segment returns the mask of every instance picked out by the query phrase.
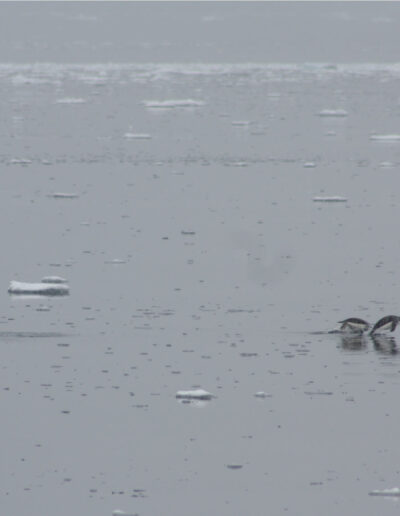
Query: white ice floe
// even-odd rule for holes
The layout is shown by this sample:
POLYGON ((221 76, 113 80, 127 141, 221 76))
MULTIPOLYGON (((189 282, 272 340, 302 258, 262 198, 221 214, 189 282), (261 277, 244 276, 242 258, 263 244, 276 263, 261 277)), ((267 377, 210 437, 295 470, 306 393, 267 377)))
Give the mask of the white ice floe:
POLYGON ((395 142, 400 141, 400 134, 387 134, 383 135, 375 134, 374 135, 370 135, 370 140, 374 141, 385 142, 395 142))
POLYGON ((347 202, 347 198, 340 196, 315 196, 317 197, 313 197, 313 201, 316 202, 347 202))
POLYGON ((369 495, 374 496, 383 496, 400 497, 400 488, 398 487, 392 487, 394 488, 390 488, 379 490, 373 490, 369 492, 369 495))
POLYGON ((176 398, 180 399, 205 400, 211 400, 214 396, 209 392, 202 389, 193 389, 195 390, 191 390, 183 391, 185 390, 177 391, 176 396, 176 398))
POLYGON ((76 193, 67 193, 59 192, 55 192, 47 195, 50 197, 51 197, 55 199, 74 199, 80 196, 76 193))
POLYGON ((150 134, 144 133, 132 133, 128 132, 124 134, 124 138, 127 139, 150 139, 152 138, 150 134))
POLYGON ((20 295, 33 295, 54 296, 58 296, 69 295, 69 285, 62 283, 31 283, 23 282, 12 280, 7 291, 11 294, 20 295))
POLYGON ((73 104, 73 105, 77 104, 81 104, 86 103, 86 100, 82 98, 66 97, 65 98, 61 98, 56 100, 56 103, 59 104, 65 104, 69 105, 73 104))
POLYGON ((318 114, 319 116, 324 117, 346 117, 348 114, 346 110, 342 109, 322 109, 318 114))
POLYGON ((66 284, 67 282, 67 280, 59 276, 46 276, 41 279, 41 283, 61 284, 66 284))
POLYGON ((316 167, 316 163, 314 162, 305 162, 303 165, 304 168, 314 168, 316 167))
POLYGON ((137 514, 125 512, 125 511, 119 509, 115 509, 112 513, 112 516, 137 516, 137 514))
POLYGON ((148 108, 165 108, 188 107, 199 107, 205 105, 204 101, 195 100, 191 99, 183 99, 181 100, 169 100, 159 101, 155 100, 149 101, 144 101, 143 104, 148 108))

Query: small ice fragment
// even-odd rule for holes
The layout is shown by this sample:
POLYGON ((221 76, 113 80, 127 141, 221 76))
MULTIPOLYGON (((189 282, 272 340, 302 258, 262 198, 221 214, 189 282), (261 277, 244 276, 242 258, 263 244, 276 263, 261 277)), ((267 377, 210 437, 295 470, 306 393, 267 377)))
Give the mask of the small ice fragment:
POLYGON ((303 165, 304 168, 314 168, 316 167, 316 163, 314 162, 305 162, 303 165))
POLYGON ((229 162, 225 163, 225 166, 242 167, 247 167, 248 165, 248 163, 244 161, 232 161, 234 162, 229 162))
POLYGON ((347 202, 347 198, 340 196, 317 196, 313 198, 314 203, 315 202, 347 202))
POLYGON ((41 279, 41 283, 61 284, 63 284, 67 283, 67 280, 59 276, 46 276, 41 279))
POLYGON ((111 260, 107 260, 103 263, 108 264, 125 264, 126 262, 126 261, 122 259, 118 259, 116 258, 111 260))
POLYGON ((177 390, 176 397, 176 398, 181 399, 185 399, 206 400, 211 400, 214 396, 210 393, 209 392, 202 389, 193 389, 195 390, 182 391, 184 390, 178 391, 177 390))
POLYGON ((65 98, 61 98, 56 100, 56 103, 59 104, 64 104, 68 105, 75 104, 82 104, 86 102, 86 100, 82 98, 66 97, 65 98))
POLYGON ((53 198, 56 199, 73 199, 78 197, 80 196, 76 193, 69 193, 55 192, 48 195, 48 196, 53 198))
POLYGON ((36 308, 36 311, 41 312, 47 312, 51 310, 52 309, 48 306, 44 305, 40 305, 40 306, 36 308))
POLYGON ((373 490, 369 492, 369 495, 374 496, 388 496, 399 497, 400 495, 400 488, 398 487, 393 487, 395 488, 390 488, 379 490, 373 490))
POLYGON ((400 141, 400 134, 389 134, 383 135, 373 134, 375 135, 370 135, 370 140, 374 141, 385 142, 391 142, 400 141))
POLYGON ((236 470, 240 469, 244 466, 240 464, 227 464, 227 468, 229 469, 236 470))
POLYGON ((9 294, 22 295, 28 294, 33 295, 58 296, 69 295, 69 286, 65 284, 45 283, 30 283, 11 280, 8 290, 9 294))
POLYGON ((267 393, 263 391, 259 391, 255 393, 254 396, 255 397, 264 399, 268 397, 271 397, 271 394, 267 394, 267 393))
POLYGON ((342 109, 322 109, 318 114, 319 116, 324 117, 346 117, 348 114, 346 110, 342 109))
POLYGON ((205 105, 205 102, 197 100, 189 99, 184 99, 182 100, 169 100, 159 101, 155 100, 151 101, 144 101, 143 104, 148 108, 164 108, 187 107, 199 107, 205 105))
POLYGON ((112 516, 138 516, 137 513, 129 513, 119 509, 115 509, 112 513, 112 516))
POLYGON ((124 134, 124 138, 129 139, 150 139, 152 138, 150 134, 144 133, 132 133, 128 132, 124 134))
POLYGON ((393 162, 387 161, 384 161, 380 162, 379 166, 382 168, 393 168, 395 166, 393 162))
POLYGON ((250 121, 233 121, 230 123, 234 126, 248 126, 250 125, 250 121))
POLYGON ((27 165, 32 163, 32 160, 25 158, 14 158, 9 161, 10 164, 16 164, 27 165))

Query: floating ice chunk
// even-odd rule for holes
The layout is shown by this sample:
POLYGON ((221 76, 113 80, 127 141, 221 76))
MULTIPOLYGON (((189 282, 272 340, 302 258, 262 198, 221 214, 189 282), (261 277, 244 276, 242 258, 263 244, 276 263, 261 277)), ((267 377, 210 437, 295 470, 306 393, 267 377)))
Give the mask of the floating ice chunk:
POLYGON ((103 263, 108 264, 118 265, 121 264, 126 264, 126 260, 115 258, 116 259, 107 260, 103 263))
POLYGON ((385 142, 391 142, 400 141, 400 134, 388 134, 384 135, 374 134, 375 135, 370 135, 370 140, 374 141, 385 142))
POLYGON ((143 104, 148 108, 165 108, 188 107, 199 107, 205 105, 204 101, 195 100, 191 99, 183 99, 181 100, 169 100, 159 101, 155 100, 153 101, 144 101, 143 104))
POLYGON ((210 393, 209 392, 202 389, 193 389, 195 390, 182 391, 184 390, 178 391, 177 390, 176 397, 176 398, 181 399, 205 400, 211 400, 214 396, 210 393))
POLYGON ((150 139, 153 137, 149 134, 145 133, 132 133, 128 132, 124 134, 124 138, 129 139, 150 139))
POLYGON ((9 161, 10 164, 16 164, 27 165, 32 163, 32 160, 24 158, 14 158, 9 161))
POLYGON ((369 495, 374 496, 385 496, 400 497, 400 488, 398 487, 393 487, 395 488, 390 488, 379 490, 373 490, 369 492, 369 495))
POLYGON ((255 397, 259 398, 264 399, 268 397, 272 397, 272 395, 264 392, 265 391, 259 391, 255 393, 254 392, 254 397, 255 397))
POLYGON ((314 162, 305 162, 303 165, 304 168, 314 168, 316 167, 316 163, 314 162))
POLYGON ((7 291, 11 294, 20 295, 35 295, 54 296, 58 296, 69 295, 69 286, 65 284, 59 283, 31 283, 23 282, 12 280, 7 291))
POLYGON ((119 509, 115 509, 112 513, 112 516, 138 516, 137 513, 129 513, 119 509))
POLYGON ((59 276, 46 276, 41 279, 41 283, 61 284, 66 284, 67 282, 67 280, 59 276))
POLYGON ((314 203, 315 202, 347 202, 347 198, 340 196, 317 196, 313 198, 314 203))
POLYGON ((392 162, 388 161, 382 161, 382 163, 381 161, 379 165, 380 167, 381 168, 392 168, 396 165, 392 162))
POLYGON ((318 114, 319 116, 324 117, 346 117, 348 114, 346 110, 342 109, 322 109, 318 114))
POLYGON ((250 121, 233 121, 230 123, 234 126, 248 126, 250 125, 250 121))
POLYGON ((78 197, 80 196, 76 193, 69 193, 55 192, 50 194, 47 196, 57 199, 73 199, 78 197))
POLYGON ((248 165, 248 163, 244 161, 231 161, 233 162, 228 162, 224 163, 225 166, 240 167, 247 167, 248 165))
POLYGON ((66 97, 65 98, 61 98, 56 100, 56 103, 59 104, 64 104, 68 105, 75 104, 81 104, 86 103, 86 100, 82 98, 66 97))

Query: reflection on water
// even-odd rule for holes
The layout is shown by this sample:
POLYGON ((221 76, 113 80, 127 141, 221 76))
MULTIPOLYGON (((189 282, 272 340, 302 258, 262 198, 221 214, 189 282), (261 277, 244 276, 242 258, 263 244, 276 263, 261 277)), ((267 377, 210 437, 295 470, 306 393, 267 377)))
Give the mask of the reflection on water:
POLYGON ((375 334, 371 335, 372 342, 373 340, 374 349, 378 352, 383 354, 387 354, 394 355, 398 354, 398 349, 395 337, 382 334, 375 334))
POLYGON ((352 350, 350 351, 365 350, 368 346, 368 342, 372 341, 374 350, 380 353, 390 355, 395 355, 399 353, 399 351, 395 337, 383 334, 376 334, 370 335, 360 334, 342 333, 340 336, 340 347, 344 350, 352 350))
POLYGON ((344 333, 340 335, 341 343, 341 348, 348 350, 361 350, 367 348, 367 341, 366 337, 362 334, 357 333, 355 334, 348 333, 344 333))

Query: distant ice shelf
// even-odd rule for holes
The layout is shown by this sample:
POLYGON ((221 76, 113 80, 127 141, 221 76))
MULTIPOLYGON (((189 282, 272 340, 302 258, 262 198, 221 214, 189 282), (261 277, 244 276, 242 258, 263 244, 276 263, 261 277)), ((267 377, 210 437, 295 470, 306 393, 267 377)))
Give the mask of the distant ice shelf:
MULTIPOLYGON (((69 286, 65 283, 57 281, 53 283, 46 281, 35 283, 22 282, 13 280, 10 283, 8 290, 8 293, 16 295, 32 295, 55 296, 60 296, 69 295, 69 286)), ((44 280, 48 280, 48 278, 44 278, 44 280)))

